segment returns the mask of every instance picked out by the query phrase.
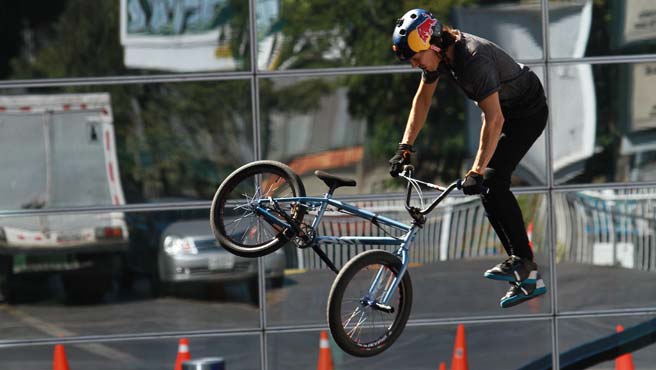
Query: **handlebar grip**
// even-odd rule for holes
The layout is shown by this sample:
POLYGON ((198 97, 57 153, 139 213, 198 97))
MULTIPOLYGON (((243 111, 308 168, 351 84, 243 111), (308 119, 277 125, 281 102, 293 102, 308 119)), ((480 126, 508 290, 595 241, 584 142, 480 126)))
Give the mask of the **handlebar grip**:
MULTIPOLYGON (((483 185, 481 185, 481 194, 489 194, 490 189, 487 187, 483 185)), ((462 185, 463 181, 462 179, 458 179, 456 182, 456 186, 458 190, 462 190, 462 185)))

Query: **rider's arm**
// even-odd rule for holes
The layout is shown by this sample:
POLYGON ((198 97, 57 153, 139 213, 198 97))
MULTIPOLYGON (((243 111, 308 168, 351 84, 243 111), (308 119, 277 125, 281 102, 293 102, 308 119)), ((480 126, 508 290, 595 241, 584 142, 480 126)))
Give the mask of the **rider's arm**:
POLYGON ((480 174, 482 174, 492 157, 496 148, 499 138, 501 134, 504 121, 504 117, 500 105, 498 92, 495 92, 479 102, 478 105, 483 112, 483 121, 480 133, 480 138, 479 147, 473 164, 471 170, 480 174))
POLYGON ((418 134, 425 122, 432 100, 433 95, 437 86, 437 80, 432 83, 426 83, 422 78, 414 98, 402 141, 402 143, 413 145, 418 134))

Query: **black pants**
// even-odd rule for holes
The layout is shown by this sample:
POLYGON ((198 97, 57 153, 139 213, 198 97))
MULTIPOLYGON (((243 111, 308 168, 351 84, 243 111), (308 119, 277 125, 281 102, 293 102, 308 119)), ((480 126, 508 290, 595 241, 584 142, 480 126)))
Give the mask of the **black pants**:
POLYGON ((547 104, 530 116, 519 118, 506 118, 497 147, 489 163, 484 175, 484 183, 489 189, 489 193, 481 196, 488 219, 509 255, 515 255, 533 260, 533 255, 529 242, 521 210, 514 195, 510 190, 512 172, 533 144, 540 136, 546 125, 548 114, 547 104))

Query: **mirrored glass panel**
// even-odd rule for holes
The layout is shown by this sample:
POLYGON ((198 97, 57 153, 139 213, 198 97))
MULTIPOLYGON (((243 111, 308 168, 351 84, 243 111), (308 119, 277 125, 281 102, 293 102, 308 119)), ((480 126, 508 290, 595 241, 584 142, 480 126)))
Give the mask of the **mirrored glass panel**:
POLYGON ((570 311, 630 308, 655 308, 656 291, 653 287, 656 282, 656 241, 654 237, 655 221, 656 188, 626 188, 622 189, 598 189, 554 194, 554 217, 556 221, 556 243, 558 296, 559 310, 570 311), (581 293, 589 291, 590 281, 595 281, 594 294, 581 293))
POLYGON ((652 181, 656 179, 656 99, 656 63, 645 63, 596 65, 582 64, 557 65, 550 67, 549 79, 551 94, 551 119, 553 139, 553 167, 555 182, 559 184, 574 184, 652 181))
POLYGON ((656 350, 652 335, 656 329, 656 320, 653 315, 633 315, 629 316, 596 317, 590 318, 561 318, 557 321, 558 327, 558 337, 560 349, 560 368, 583 368, 593 370, 631 368, 637 369, 653 367, 656 362, 656 350))
POLYGON ((581 0, 568 1, 550 0, 548 4, 549 8, 549 27, 550 57, 555 58, 576 58, 598 56, 642 54, 649 54, 656 53, 656 5, 651 1, 631 0, 627 1, 607 0, 603 1, 581 0))
POLYGON ((7 11, 0 16, 5 27, 5 41, 0 59, 0 79, 66 78, 71 77, 93 77, 194 72, 213 72, 250 70, 249 21, 248 1, 218 0, 187 1, 139 0, 100 0, 92 2, 81 0, 59 1, 33 6, 8 5, 7 11))
MULTIPOLYGON (((549 294, 510 309, 500 309, 499 302, 509 288, 508 283, 484 279, 482 275, 486 270, 507 258, 506 253, 485 215, 480 200, 473 197, 455 197, 428 214, 426 224, 418 232, 415 240, 409 247, 409 273, 411 277, 413 293, 413 304, 410 319, 445 319, 451 317, 521 314, 542 314, 550 312, 551 302, 549 294)), ((290 258, 282 287, 278 289, 267 290, 267 303, 268 325, 281 326, 326 323, 325 311, 328 297, 335 275, 311 248, 289 250, 286 255, 290 258)), ((523 194, 518 197, 523 211, 534 254, 544 281, 550 283, 548 223, 546 197, 541 194, 523 194)), ((402 236, 399 231, 340 213, 328 211, 316 231, 318 236, 402 236)), ((358 254, 370 249, 379 249, 394 252, 395 246, 351 244, 335 242, 323 244, 321 248, 332 262, 341 267, 358 254)), ((388 216, 408 223, 412 220, 404 209, 402 200, 385 199, 376 201, 366 200, 355 203, 382 216, 388 216)))
MULTIPOLYGON (((318 183, 318 190, 308 184, 308 193, 315 191, 325 192, 325 188, 315 180, 313 172, 318 169, 354 178, 359 185, 355 188, 340 188, 339 194, 359 193, 364 194, 398 191, 405 186, 404 182, 390 178, 388 160, 392 157, 401 138, 420 76, 416 73, 356 75, 337 77, 309 78, 291 77, 262 79, 260 85, 262 157, 288 163, 307 183, 318 183)), ((464 175, 471 165, 479 143, 481 120, 481 112, 460 93, 457 87, 446 81, 439 84, 427 122, 414 145, 417 151, 414 160, 418 177, 428 181, 449 183, 464 175)), ((514 172, 513 186, 544 185, 546 174, 544 140, 540 139, 514 172)))
POLYGON ((53 89, 35 89, 27 91, 5 90, 0 92, 0 141, 3 151, 0 162, 4 170, 0 178, 0 210, 43 209, 51 208, 120 205, 131 203, 160 202, 164 199, 189 200, 210 200, 216 190, 219 180, 240 165, 253 159, 253 138, 250 82, 244 81, 118 85, 53 89))
MULTIPOLYGON (((0 218, 0 290, 3 304, 0 310, 0 340, 11 340, 59 336, 108 335, 260 327, 259 311, 258 260, 238 257, 227 252, 217 244, 210 229, 208 208, 194 210, 68 215, 51 215, 0 218)), ((286 272, 286 255, 281 250, 262 258, 266 273, 266 281, 272 292, 281 284, 286 272)))
MULTIPOLYGON (((52 345, 23 346, 19 347, 3 347, 0 352, 4 369, 11 370, 15 369, 36 370, 55 368, 62 368, 64 359, 70 368, 109 370, 119 369, 134 370, 155 370, 175 368, 181 338, 171 338, 151 340, 133 340, 102 342, 68 342, 63 345, 63 353, 52 345)), ((218 369, 218 358, 222 359, 224 368, 232 370, 254 370, 261 369, 260 352, 260 335, 243 335, 209 337, 195 336, 186 338, 191 361, 205 360, 218 369)))
POLYGON ((538 59, 543 57, 542 46, 541 10, 540 1, 506 1, 502 3, 485 1, 445 1, 411 5, 401 2, 388 2, 380 0, 364 3, 355 3, 347 1, 334 1, 329 4, 315 0, 300 3, 269 0, 257 0, 258 69, 272 70, 384 65, 397 63, 391 48, 391 41, 395 20, 414 7, 423 7, 429 10, 444 23, 465 32, 487 38, 497 43, 515 57, 522 59, 538 59))
MULTIPOLYGON (((461 365, 465 360, 469 369, 479 368, 494 370, 517 369, 546 354, 551 353, 551 325, 549 321, 539 321, 472 324, 465 324, 461 326, 459 339, 464 340, 465 354, 458 360, 461 365), (513 343, 513 356, 507 356, 507 343, 513 343)), ((374 357, 368 358, 360 358, 349 355, 340 349, 329 334, 329 345, 335 369, 357 369, 370 368, 373 362, 389 368, 410 369, 439 369, 442 363, 448 368, 451 366, 458 333, 458 325, 442 325, 436 326, 426 325, 421 327, 415 326, 407 326, 397 341, 386 351, 374 357)), ((297 370, 316 368, 318 359, 321 333, 316 332, 267 334, 269 368, 297 370)))

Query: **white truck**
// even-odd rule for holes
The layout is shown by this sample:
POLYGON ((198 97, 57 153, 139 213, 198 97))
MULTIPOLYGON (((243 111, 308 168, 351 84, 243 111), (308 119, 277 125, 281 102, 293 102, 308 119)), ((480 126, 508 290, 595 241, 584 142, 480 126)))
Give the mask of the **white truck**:
POLYGON ((113 277, 120 267, 121 255, 128 249, 128 229, 122 212, 75 213, 70 210, 90 206, 99 207, 120 205, 125 203, 118 169, 110 96, 105 93, 90 94, 24 95, 0 96, 0 167, 2 171, 0 185, 0 291, 7 303, 24 296, 24 286, 56 274, 60 274, 67 298, 76 301, 99 301, 111 287, 113 277), (49 211, 41 214, 31 211, 37 209, 49 211), (15 216, 16 211, 27 211, 15 216))

